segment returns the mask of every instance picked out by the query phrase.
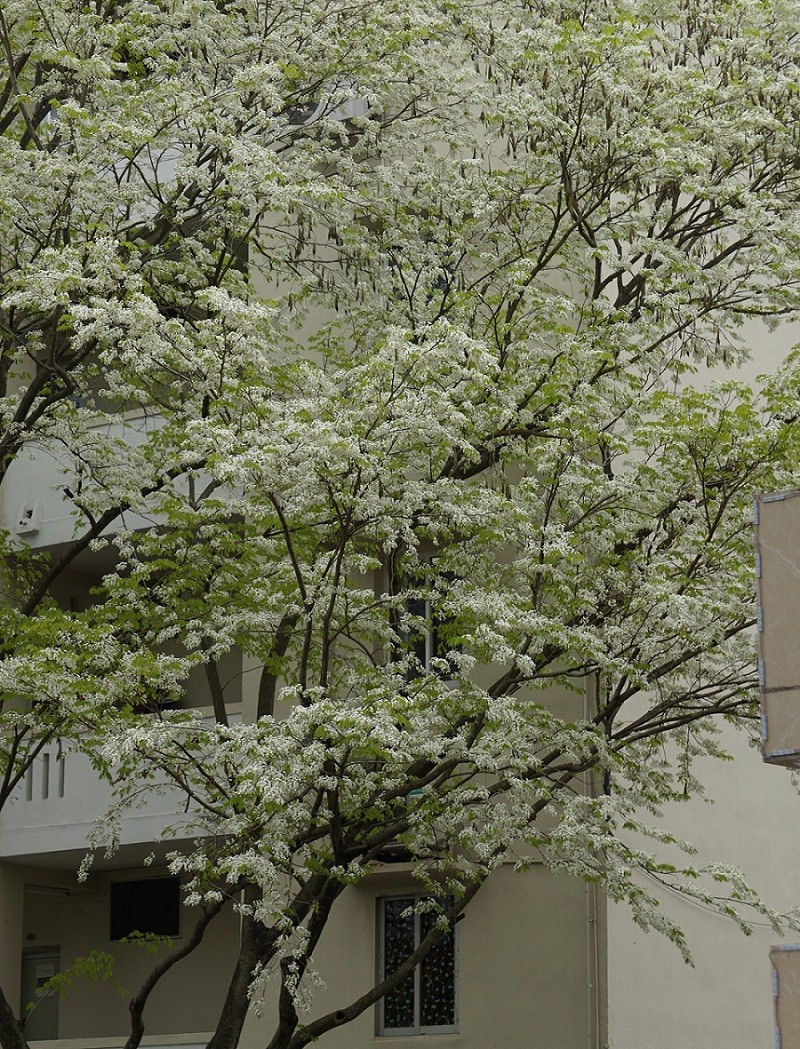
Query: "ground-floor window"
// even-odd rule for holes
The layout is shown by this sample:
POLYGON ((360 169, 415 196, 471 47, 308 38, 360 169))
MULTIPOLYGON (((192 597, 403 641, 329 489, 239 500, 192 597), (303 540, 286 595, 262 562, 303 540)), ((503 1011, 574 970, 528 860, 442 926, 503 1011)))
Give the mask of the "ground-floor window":
POLYGON ((172 877, 150 878, 113 882, 110 887, 110 940, 116 941, 135 934, 174 937, 179 936, 181 907, 180 890, 180 878, 172 877))
MULTIPOLYGON (((439 941, 411 974, 379 1003, 377 1028, 380 1035, 398 1035, 449 1033, 457 1030, 457 948, 455 931, 452 930, 439 941)), ((378 979, 382 980, 396 970, 421 942, 436 921, 436 913, 417 909, 422 897, 412 894, 378 899, 378 979)))

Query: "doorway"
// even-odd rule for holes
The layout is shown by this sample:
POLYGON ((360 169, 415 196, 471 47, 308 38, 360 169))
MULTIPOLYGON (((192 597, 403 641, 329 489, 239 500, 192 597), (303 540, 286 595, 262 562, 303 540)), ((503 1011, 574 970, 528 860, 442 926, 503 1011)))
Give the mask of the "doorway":
POLYGON ((58 1017, 59 997, 57 993, 46 993, 43 989, 48 980, 60 971, 60 949, 56 947, 24 950, 22 961, 22 1015, 25 1019, 25 1036, 28 1041, 54 1039, 58 1038, 58 1017))

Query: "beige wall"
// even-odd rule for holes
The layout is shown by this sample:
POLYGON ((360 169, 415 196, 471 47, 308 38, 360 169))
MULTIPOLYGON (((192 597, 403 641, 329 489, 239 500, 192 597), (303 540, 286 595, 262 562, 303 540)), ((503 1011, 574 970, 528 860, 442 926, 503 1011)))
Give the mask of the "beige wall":
MULTIPOLYGON (((589 988, 593 955, 588 936, 587 889, 575 880, 554 874, 539 866, 523 873, 504 865, 492 875, 459 924, 459 1033, 425 1037, 425 1044, 434 1044, 439 1049, 531 1049, 532 1045, 558 1049, 593 1046, 588 1036, 597 1019, 597 1005, 589 988)), ((316 966, 327 985, 316 994, 311 1016, 321 1015, 350 1002, 369 989, 374 979, 376 959, 376 897, 414 889, 409 873, 386 870, 348 893, 336 919, 325 932, 316 955, 316 966)), ((419 1049, 420 1037, 376 1038, 374 1009, 370 1008, 356 1022, 324 1036, 319 1043, 329 1049, 362 1049, 379 1045, 391 1049, 419 1049)), ((270 1000, 264 1001, 264 1019, 250 1016, 240 1049, 263 1049, 275 1025, 270 1000)))
MULTIPOLYGON (((159 956, 137 946, 109 943, 109 879, 142 876, 142 870, 93 875, 89 887, 75 887, 75 880, 62 875, 60 892, 45 884, 26 892, 21 945, 26 948, 60 947, 62 971, 93 950, 108 951, 114 958, 114 978, 98 987, 92 987, 82 978, 59 1002, 59 1034, 61 1038, 97 1037, 128 1032, 128 1002, 142 978, 159 956)), ((145 1020, 148 1033, 163 1034, 210 1030, 214 1027, 237 951, 239 920, 230 910, 211 924, 200 948, 163 979, 148 1002, 145 1020)), ((196 912, 183 909, 181 932, 187 934, 196 912)), ((25 881, 32 882, 38 872, 27 868, 25 881)), ((49 872, 41 872, 43 883, 49 872)), ((173 942, 180 945, 182 936, 173 942)), ((53 882, 52 873, 46 882, 53 882)))
MULTIPOLYGON (((769 946, 799 938, 792 934, 783 942, 762 920, 751 937, 745 937, 731 922, 668 892, 662 892, 663 908, 685 928, 696 965, 693 969, 683 963, 677 949, 656 933, 645 934, 634 925, 626 908, 609 905, 608 923, 609 1049, 656 1049, 699 1046, 729 1049, 772 1049, 774 1042, 769 946)), ((800 902, 800 837, 797 833, 800 803, 787 771, 762 764, 758 750, 749 746, 743 737, 726 728, 723 740, 736 761, 723 763, 705 759, 699 772, 715 805, 697 801, 667 808, 664 823, 675 833, 694 842, 699 848, 698 865, 711 859, 740 866, 767 901, 783 911, 800 902)))
MULTIPOLYGON (((676 948, 656 933, 644 934, 633 922, 626 907, 608 905, 608 967, 609 1049, 656 1049, 697 1046, 731 1049, 771 1049, 775 1044, 769 949, 773 943, 800 941, 800 934, 783 941, 762 922, 750 937, 743 936, 731 922, 666 891, 659 892, 663 907, 685 929, 696 968, 685 966, 676 948)), ((736 759, 728 764, 706 759, 697 770, 714 805, 699 800, 666 808, 666 827, 697 845, 701 853, 694 863, 717 861, 738 865, 767 901, 782 911, 800 904, 800 838, 797 833, 800 801, 786 770, 765 766, 757 749, 749 746, 743 736, 724 726, 723 743, 736 759)), ((757 375, 774 371, 800 337, 799 325, 783 325, 771 333, 759 319, 748 320, 741 332, 752 351, 751 361, 734 373, 720 366, 703 370, 693 380, 696 385, 733 378, 752 382, 757 375)), ((800 609, 796 610, 796 634, 800 629, 800 609)))
MULTIPOLYGON (((602 959, 603 945, 593 940, 597 928, 589 890, 575 880, 549 872, 540 866, 518 873, 506 865, 494 873, 459 925, 459 1034, 436 1036, 436 1046, 463 1049, 530 1049, 532 1044, 554 1049, 598 1049, 597 1028, 603 1021, 603 1002, 595 995, 597 961, 602 959)), ((65 891, 65 876, 33 868, 18 868, 28 882, 41 875, 37 890, 26 892, 22 939, 24 948, 60 947, 63 968, 92 949, 108 950, 115 958, 114 979, 96 989, 80 979, 59 1004, 59 1034, 62 1039, 121 1037, 127 1032, 127 1001, 154 957, 138 948, 108 943, 108 877, 126 876, 124 872, 94 874, 88 887, 65 891)), ((347 892, 318 949, 314 963, 326 985, 315 993, 312 1016, 346 1005, 373 984, 376 960, 376 897, 415 889, 409 870, 386 865, 385 871, 347 892)), ((163 981, 149 1003, 145 1018, 149 1036, 213 1030, 238 944, 238 920, 230 913, 211 926, 202 949, 163 981)), ((419 1038, 376 1038, 374 1009, 370 1008, 355 1022, 322 1038, 327 1049, 362 1049, 376 1045, 400 1049, 420 1046, 419 1038)), ((262 1020, 253 1013, 247 1024, 240 1049, 263 1049, 274 1028, 274 982, 268 982, 262 1020)))
POLYGON ((708 381, 726 381, 732 378, 753 383, 759 375, 771 373, 781 364, 787 355, 800 340, 800 324, 783 324, 771 331, 763 320, 756 318, 749 318, 739 330, 739 334, 750 349, 751 359, 734 371, 722 364, 702 369, 695 380, 689 384, 696 385, 708 381))

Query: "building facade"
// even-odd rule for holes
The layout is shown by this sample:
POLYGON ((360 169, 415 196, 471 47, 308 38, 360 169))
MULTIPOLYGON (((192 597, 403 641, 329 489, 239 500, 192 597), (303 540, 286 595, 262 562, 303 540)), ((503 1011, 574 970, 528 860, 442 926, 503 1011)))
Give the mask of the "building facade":
MULTIPOLYGON (((720 917, 664 889, 663 904, 686 930, 696 966, 688 968, 668 941, 636 928, 627 909, 609 905, 600 889, 536 865, 519 873, 508 862, 493 874, 455 930, 452 945, 390 1003, 368 1009, 355 1021, 324 1037, 331 1047, 419 1046, 421 1038, 461 1049, 577 1049, 659 1049, 663 1045, 720 1044, 737 1049, 771 1044, 773 1013, 768 953, 775 932, 760 926, 749 939, 720 917)), ((170 791, 123 818, 121 845, 110 859, 98 856, 85 882, 75 877, 93 824, 111 799, 111 786, 99 779, 87 757, 52 743, 40 752, 0 818, 0 978, 8 993, 30 1010, 25 1030, 32 1044, 53 1049, 118 1049, 128 1036, 128 1000, 155 959, 143 946, 118 941, 140 924, 179 943, 192 922, 161 863, 170 843, 156 841, 181 803, 170 791), (113 975, 95 982, 79 973, 63 995, 38 990, 49 979, 99 950, 114 957, 113 975)), ((787 910, 795 904, 800 847, 790 830, 797 799, 786 773, 763 765, 743 738, 725 738, 736 759, 728 764, 707 760, 701 772, 713 804, 695 800, 665 813, 667 827, 699 845, 701 861, 723 860, 741 866, 771 903, 787 910)), ((314 957, 323 984, 315 991, 311 1016, 354 1000, 369 989, 391 953, 418 941, 420 916, 407 917, 418 888, 403 858, 389 858, 364 882, 347 892, 314 957)), ((237 954, 240 919, 230 910, 211 925, 202 947, 160 983, 147 1007, 145 1045, 202 1046, 211 1036, 237 954)), ((32 545, 57 545, 68 538, 69 520, 57 482, 64 465, 38 449, 11 471, 5 490, 4 525, 18 529, 28 506, 32 517, 19 533, 32 545)), ((275 987, 267 980, 254 1003, 240 1045, 254 1049, 270 1039, 275 987)), ((103 565, 88 557, 61 584, 66 605, 80 608, 103 565)), ((256 700, 245 681, 229 711, 233 717, 252 718, 256 700)), ((205 681, 199 675, 193 682, 196 704, 211 710, 205 681)), ((138 420, 121 423, 135 434, 138 420)))

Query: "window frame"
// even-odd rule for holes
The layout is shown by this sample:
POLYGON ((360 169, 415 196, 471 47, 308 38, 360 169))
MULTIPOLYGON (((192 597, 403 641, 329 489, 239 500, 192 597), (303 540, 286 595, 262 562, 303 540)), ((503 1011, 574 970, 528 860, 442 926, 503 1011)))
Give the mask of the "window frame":
MULTIPOLYGON (((459 931, 460 923, 456 923, 450 933, 453 940, 453 1023, 445 1025, 421 1025, 420 1020, 421 996, 421 972, 424 960, 414 968, 414 1011, 415 1027, 387 1028, 385 1024, 385 995, 376 1004, 376 1037, 410 1037, 459 1033, 460 937, 459 931)), ((418 908, 419 902, 430 898, 430 894, 410 891, 384 894, 376 897, 376 982, 380 983, 385 977, 386 905, 389 901, 408 900, 414 916, 414 949, 419 946, 422 916, 418 908)))

